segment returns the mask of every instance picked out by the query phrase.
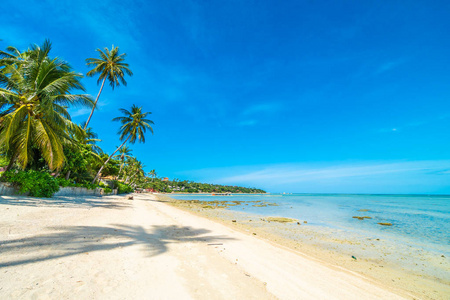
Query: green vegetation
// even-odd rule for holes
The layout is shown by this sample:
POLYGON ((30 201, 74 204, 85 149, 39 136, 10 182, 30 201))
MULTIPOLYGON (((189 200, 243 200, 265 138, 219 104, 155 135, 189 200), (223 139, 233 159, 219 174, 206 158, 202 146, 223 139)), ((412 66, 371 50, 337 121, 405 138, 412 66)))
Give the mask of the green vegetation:
POLYGON ((134 189, 129 185, 125 183, 123 183, 119 181, 115 180, 114 182, 113 180, 113 187, 116 189, 118 189, 118 194, 129 193, 133 191, 134 189))
POLYGON ((44 159, 50 170, 60 169, 64 163, 64 145, 72 143, 68 132, 81 131, 80 127, 71 121, 67 108, 75 105, 92 107, 93 103, 89 96, 81 94, 71 94, 73 90, 85 90, 80 81, 82 75, 74 72, 68 64, 59 58, 50 58, 48 55, 51 49, 51 43, 47 39, 42 46, 35 45, 23 52, 13 47, 8 48, 9 53, 2 52, 0 63, 0 82, 1 86, 0 93, 0 143, 3 153, 11 160, 7 168, 9 170, 16 161, 23 170, 37 155, 44 159))
MULTIPOLYGON (((113 188, 100 184, 94 184, 99 176, 117 177, 121 171, 136 174, 143 173, 141 164, 134 163, 132 168, 125 165, 125 158, 132 158, 125 155, 120 161, 105 153, 96 143, 101 141, 88 125, 93 113, 85 123, 80 125, 72 122, 68 109, 75 106, 92 108, 93 112, 106 79, 113 88, 121 83, 125 86, 124 73, 132 75, 131 71, 123 61, 126 54, 119 54, 117 47, 105 51, 97 50, 100 54, 100 59, 87 58, 87 65, 95 67, 86 75, 93 76, 99 73, 99 82, 104 81, 94 104, 91 96, 76 91, 86 91, 81 83, 83 75, 73 71, 69 64, 60 58, 50 56, 51 44, 47 39, 41 46, 34 45, 23 52, 14 47, 7 47, 6 51, 0 51, 0 165, 5 171, 0 180, 13 183, 24 193, 28 192, 32 196, 50 196, 58 190, 58 186, 85 187, 91 189, 102 187, 106 193, 111 192, 113 188)), ((140 110, 142 120, 132 119, 128 124, 122 123, 120 140, 125 140, 121 147, 129 140, 133 144, 135 140, 144 141, 143 134, 148 123, 154 123, 144 118, 148 113, 142 112, 142 108, 132 105, 132 111, 140 110)), ((120 190, 128 192, 135 190, 127 183, 123 183, 120 190)), ((128 175, 130 181, 136 176, 128 175)))
POLYGON ((90 184, 89 182, 80 182, 78 183, 73 181, 67 180, 63 178, 57 178, 57 181, 60 187, 81 187, 86 188, 91 190, 95 189, 99 187, 104 188, 108 187, 107 186, 103 184, 103 186, 101 185, 90 184))
POLYGON ((0 167, 4 167, 8 165, 8 161, 6 157, 2 156, 0 156, 0 167))
POLYGON ((18 189, 22 193, 27 193, 31 196, 40 197, 50 197, 59 190, 59 186, 57 180, 50 175, 50 174, 33 170, 23 171, 19 171, 7 171, 3 173, 0 179, 1 181, 13 183, 18 189))
POLYGON ((113 46, 110 52, 108 48, 104 48, 104 52, 99 49, 95 50, 100 54, 100 59, 94 58, 90 58, 86 59, 87 65, 95 67, 86 74, 86 75, 90 77, 100 74, 97 83, 98 84, 102 81, 101 87, 94 103, 92 110, 88 119, 85 124, 84 129, 86 129, 94 112, 97 103, 104 86, 106 80, 107 78, 113 90, 115 86, 119 86, 120 82, 126 86, 127 84, 124 78, 124 72, 130 76, 134 75, 130 69, 129 70, 129 65, 123 62, 126 55, 125 53, 119 55, 119 48, 113 46))
MULTIPOLYGON (((97 180, 105 166, 114 155, 120 148, 124 146, 127 141, 133 144, 135 143, 136 139, 143 143, 145 142, 145 133, 148 128, 153 134, 153 130, 150 124, 154 124, 152 120, 146 119, 147 115, 152 114, 149 112, 142 112, 142 108, 137 106, 133 105, 130 111, 123 109, 119 109, 125 116, 121 117, 117 117, 112 120, 115 121, 119 121, 122 125, 119 132, 120 134, 120 140, 124 142, 112 153, 101 167, 92 182, 93 184, 97 180)), ((141 171, 142 166, 138 167, 141 171)))
POLYGON ((146 177, 141 185, 144 189, 153 189, 154 191, 170 193, 170 192, 193 193, 266 193, 264 190, 255 188, 249 188, 237 186, 229 186, 214 184, 202 183, 198 183, 191 181, 186 180, 182 181, 177 179, 164 181, 164 179, 160 178, 150 178, 146 177))
POLYGON ((85 89, 81 82, 83 75, 75 72, 67 62, 57 57, 50 57, 51 42, 47 40, 41 45, 32 45, 25 52, 11 46, 0 52, 0 169, 1 175, 0 180, 14 184, 21 192, 40 197, 51 197, 60 187, 84 187, 90 189, 103 188, 105 193, 110 193, 114 188, 120 193, 128 193, 137 188, 152 189, 159 192, 254 193, 265 193, 261 189, 227 186, 176 180, 169 181, 158 178, 154 169, 146 177, 143 163, 131 155, 131 149, 125 144, 144 143, 147 129, 153 134, 153 121, 147 119, 151 112, 144 112, 142 108, 132 104, 130 109, 119 109, 121 116, 111 119, 120 123, 119 134, 120 146, 110 155, 104 152, 97 144, 100 140, 95 132, 88 126, 106 81, 114 88, 122 84, 126 86, 125 74, 132 76, 132 72, 125 61, 126 53, 119 54, 119 47, 97 49, 100 58, 86 58, 87 65, 92 68, 86 75, 90 77, 98 75, 97 84, 102 84, 94 102, 90 95, 84 94, 85 89), (77 124, 72 121, 69 110, 74 107, 86 107, 92 109, 89 117, 85 123, 77 124), (108 181, 108 185, 103 184, 100 179, 108 181))
POLYGON ((127 159, 131 159, 132 157, 131 155, 132 149, 125 145, 122 147, 121 147, 119 151, 120 155, 118 155, 114 156, 115 159, 119 159, 120 161, 120 167, 118 175, 120 176, 125 165, 125 160, 127 159))

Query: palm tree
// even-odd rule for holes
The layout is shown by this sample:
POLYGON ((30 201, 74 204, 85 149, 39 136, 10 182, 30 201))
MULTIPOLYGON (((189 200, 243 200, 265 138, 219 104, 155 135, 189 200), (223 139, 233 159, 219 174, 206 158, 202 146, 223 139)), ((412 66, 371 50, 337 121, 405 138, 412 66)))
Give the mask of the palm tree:
POLYGON ((126 56, 125 53, 119 55, 119 48, 113 45, 111 51, 105 47, 103 52, 102 50, 98 49, 95 51, 99 52, 100 58, 90 58, 86 59, 87 65, 95 67, 87 73, 87 76, 91 77, 97 74, 100 74, 97 83, 98 84, 102 82, 99 92, 94 103, 94 106, 85 124, 84 129, 86 129, 88 125, 96 107, 99 98, 104 86, 106 80, 107 78, 113 90, 114 90, 115 86, 119 86, 121 82, 124 86, 128 85, 124 78, 125 73, 131 76, 133 75, 132 71, 128 68, 128 64, 123 62, 126 56))
MULTIPOLYGON (((79 130, 70 133, 70 137, 75 142, 71 145, 69 145, 64 149, 65 157, 65 162, 64 167, 66 174, 64 179, 68 180, 72 171, 78 167, 74 165, 80 162, 78 161, 74 161, 74 157, 77 157, 76 153, 81 154, 81 156, 88 159, 92 162, 97 161, 97 162, 101 161, 101 156, 103 153, 102 149, 97 145, 97 142, 101 142, 101 139, 98 139, 98 135, 90 127, 85 130, 81 128, 85 126, 83 122, 78 128, 79 130)), ((59 177, 60 171, 56 172, 54 177, 59 177)))
POLYGON ((94 132, 92 127, 90 127, 86 128, 85 128, 85 126, 85 122, 84 122, 79 125, 80 129, 81 129, 80 131, 76 132, 73 136, 73 137, 78 143, 82 144, 87 145, 91 148, 91 152, 97 155, 101 155, 103 154, 103 150, 97 145, 97 143, 102 141, 102 140, 98 138, 98 134, 94 132), (86 129, 82 129, 81 128, 82 128, 86 129))
POLYGON ((156 169, 154 169, 150 171, 149 174, 149 175, 153 177, 152 180, 153 183, 154 179, 157 175, 156 171, 154 170, 156 169))
POLYGON ((6 49, 13 54, 7 55, 3 51, 0 57, 0 144, 10 160, 8 170, 17 160, 24 169, 32 158, 33 149, 37 149, 45 160, 51 170, 62 168, 64 161, 63 145, 73 143, 69 133, 80 130, 79 126, 72 122, 67 110, 69 106, 78 105, 92 107, 93 103, 88 95, 76 94, 71 94, 72 90, 85 90, 80 81, 83 75, 75 73, 67 63, 58 58, 51 59, 48 55, 51 49, 51 42, 47 40, 40 46, 36 45, 32 46, 25 52, 21 52, 11 46, 6 49))
POLYGON ((131 158, 127 168, 127 172, 128 174, 126 178, 125 183, 137 181, 136 180, 143 177, 144 175, 144 169, 143 171, 144 165, 140 161, 135 158, 131 158))
POLYGON ((120 169, 119 170, 118 177, 120 177, 121 172, 125 164, 125 162, 126 160, 131 158, 132 157, 131 154, 132 150, 131 148, 124 145, 125 146, 121 147, 119 151, 120 155, 117 155, 113 158, 118 159, 121 161, 120 169))
POLYGON ((125 145, 128 140, 133 145, 137 140, 140 142, 145 143, 145 138, 144 134, 148 128, 153 134, 153 129, 150 124, 154 124, 154 122, 145 118, 152 112, 142 112, 142 108, 132 104, 131 111, 124 109, 118 109, 126 116, 118 117, 114 118, 113 121, 119 121, 122 125, 119 130, 120 140, 124 142, 112 153, 99 170, 92 182, 94 184, 99 177, 103 168, 120 148, 125 145))
POLYGON ((134 173, 134 174, 131 175, 130 180, 130 184, 134 184, 134 186, 136 186, 136 182, 140 182, 145 177, 145 173, 143 169, 145 166, 139 161, 135 164, 133 169, 134 173))

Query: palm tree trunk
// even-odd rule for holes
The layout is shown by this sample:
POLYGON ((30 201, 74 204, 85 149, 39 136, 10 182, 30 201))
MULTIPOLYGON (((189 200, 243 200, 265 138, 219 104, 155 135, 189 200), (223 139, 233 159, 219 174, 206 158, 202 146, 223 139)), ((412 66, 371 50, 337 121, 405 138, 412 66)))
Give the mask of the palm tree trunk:
POLYGON ((89 117, 83 129, 86 130, 86 128, 87 128, 91 118, 93 114, 96 107, 96 105, 97 103, 104 86, 106 79, 106 77, 105 77, 102 83, 101 87, 94 103, 94 105, 91 112, 89 117))
POLYGON ((135 179, 133 181, 133 179, 139 172, 138 170, 137 172, 133 174, 130 178, 130 184, 133 183, 135 179))
POLYGON ((95 177, 91 184, 93 184, 97 181, 101 173, 101 172, 106 165, 118 150, 127 142, 130 137, 129 135, 124 142, 112 153, 101 167, 95 177))
POLYGON ((118 180, 120 178, 120 174, 123 168, 124 164, 124 162, 122 162, 122 163, 119 170, 117 178, 118 180))

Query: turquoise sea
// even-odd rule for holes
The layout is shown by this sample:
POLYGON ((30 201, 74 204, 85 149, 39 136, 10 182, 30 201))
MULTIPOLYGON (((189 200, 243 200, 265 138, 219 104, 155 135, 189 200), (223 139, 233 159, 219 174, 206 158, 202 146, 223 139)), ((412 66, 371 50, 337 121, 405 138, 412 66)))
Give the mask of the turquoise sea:
POLYGON ((174 199, 210 201, 214 200, 225 201, 252 201, 259 200, 277 204, 278 206, 256 207, 246 204, 231 207, 227 209, 260 215, 288 217, 307 221, 309 226, 321 227, 338 230, 350 236, 354 235, 372 238, 379 238, 389 240, 440 255, 450 256, 450 195, 374 195, 318 194, 271 194, 245 195, 235 194, 227 196, 198 195, 170 195, 174 199), (373 219, 357 220, 352 216, 368 216, 373 219), (384 222, 392 223, 392 226, 382 226, 377 223, 384 222))

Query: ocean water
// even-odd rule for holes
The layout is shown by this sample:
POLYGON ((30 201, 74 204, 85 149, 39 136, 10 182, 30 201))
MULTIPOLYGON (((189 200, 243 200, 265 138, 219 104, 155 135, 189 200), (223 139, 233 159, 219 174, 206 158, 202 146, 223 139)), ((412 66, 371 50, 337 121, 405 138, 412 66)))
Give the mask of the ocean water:
POLYGON ((401 244, 441 255, 450 256, 450 196, 446 195, 356 195, 330 194, 289 194, 243 195, 235 194, 231 196, 192 195, 170 195, 174 199, 209 201, 217 200, 222 201, 261 201, 278 204, 276 206, 256 207, 251 203, 232 206, 227 209, 265 216, 277 216, 293 218, 307 221, 309 226, 321 227, 329 229, 338 230, 349 236, 386 239, 401 244), (351 217, 355 216, 368 216, 373 219, 359 220, 351 217), (377 223, 384 222, 392 223, 392 226, 382 226, 377 223))

